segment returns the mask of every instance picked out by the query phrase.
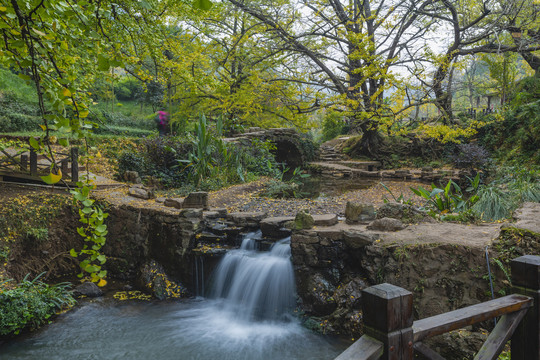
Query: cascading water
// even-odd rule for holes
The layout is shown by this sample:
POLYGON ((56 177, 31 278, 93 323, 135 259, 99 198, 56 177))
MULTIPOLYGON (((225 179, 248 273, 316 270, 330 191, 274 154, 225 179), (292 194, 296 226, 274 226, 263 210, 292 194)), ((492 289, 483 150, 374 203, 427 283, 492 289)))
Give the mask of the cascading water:
MULTIPOLYGON (((90 359, 122 359, 143 360, 151 358, 159 360, 255 360, 295 359, 300 360, 321 360, 332 359, 344 349, 346 345, 312 333, 301 326, 290 313, 294 307, 295 289, 290 253, 289 239, 280 240, 267 252, 257 252, 257 233, 247 235, 240 249, 229 251, 215 270, 210 299, 200 298, 171 302, 113 302, 102 299, 84 304, 77 310, 67 313, 45 330, 25 339, 0 348, 1 358, 33 360, 90 359)), ((197 263, 198 276, 204 278, 202 256, 197 263)))
POLYGON ((229 251, 222 260, 214 272, 213 286, 210 298, 222 299, 224 309, 235 314, 238 319, 247 320, 284 320, 288 318, 295 305, 295 286, 293 269, 290 259, 290 237, 275 243, 268 252, 260 252, 256 251, 255 233, 251 233, 246 236, 240 249, 229 251))

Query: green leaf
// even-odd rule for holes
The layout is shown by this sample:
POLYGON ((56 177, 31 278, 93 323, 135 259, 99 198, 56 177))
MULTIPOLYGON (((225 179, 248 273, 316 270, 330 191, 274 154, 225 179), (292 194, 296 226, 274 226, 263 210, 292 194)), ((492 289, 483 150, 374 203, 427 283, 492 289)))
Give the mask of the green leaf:
POLYGON ((78 255, 78 253, 73 249, 70 250, 70 255, 73 257, 77 257, 78 255))
POLYGON ((95 201, 90 199, 86 199, 81 203, 86 207, 90 207, 94 202, 95 201))
POLYGON ((82 237, 86 237, 86 235, 85 231, 83 227, 78 227, 77 230, 78 234, 82 236, 82 237))
POLYGON ((40 148, 39 142, 33 137, 31 137, 30 136, 29 141, 30 146, 36 150, 39 150, 40 148))
POLYGON ((193 7, 196 8, 201 9, 206 11, 210 9, 213 5, 213 3, 209 0, 194 0, 193 3, 193 7))
POLYGON ((62 138, 58 140, 58 142, 61 146, 68 147, 69 145, 69 140, 65 138, 62 138))
POLYGON ((48 173, 50 174, 45 176, 40 176, 41 179, 47 184, 52 185, 57 183, 61 180, 62 176, 61 172, 60 171, 58 175, 52 173, 48 173))
POLYGON ((108 71, 110 67, 109 59, 101 54, 98 54, 98 69, 102 71, 108 71))
POLYGON ((100 225, 95 228, 96 231, 101 233, 105 231, 106 231, 107 228, 106 225, 100 225))

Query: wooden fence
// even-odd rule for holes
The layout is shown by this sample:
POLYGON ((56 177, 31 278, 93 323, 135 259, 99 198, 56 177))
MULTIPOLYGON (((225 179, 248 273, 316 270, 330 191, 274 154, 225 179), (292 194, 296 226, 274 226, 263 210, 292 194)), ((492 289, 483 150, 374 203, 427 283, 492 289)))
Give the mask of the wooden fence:
POLYGON ((54 160, 46 155, 38 155, 33 149, 27 150, 0 149, 0 180, 4 177, 41 181, 40 177, 49 174, 51 170, 54 161, 56 168, 61 170, 63 175, 63 179, 76 183, 79 179, 79 166, 78 159, 79 155, 78 148, 74 147, 67 153, 56 152, 54 160))
POLYGON ((413 308, 412 293, 402 288, 389 284, 381 284, 362 290, 362 305, 365 334, 334 360, 407 360, 415 358, 434 360, 445 360, 442 356, 421 342, 425 339, 487 320, 499 318, 498 322, 479 351, 473 359, 478 360, 495 360, 503 350, 507 341, 511 340, 511 360, 540 360, 540 314, 539 310, 540 288, 540 256, 523 256, 513 260, 511 264, 512 280, 515 294, 413 322, 412 316, 413 308))

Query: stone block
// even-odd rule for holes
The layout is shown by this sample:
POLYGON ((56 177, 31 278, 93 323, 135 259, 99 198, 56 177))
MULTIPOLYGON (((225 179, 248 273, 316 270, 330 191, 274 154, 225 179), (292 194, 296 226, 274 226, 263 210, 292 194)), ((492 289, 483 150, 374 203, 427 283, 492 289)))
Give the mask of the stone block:
POLYGON ((400 220, 392 218, 388 218, 386 217, 384 218, 378 219, 370 223, 367 227, 367 229, 371 230, 380 231, 396 231, 403 230, 406 226, 400 220))
POLYGON ((319 242, 319 238, 316 234, 296 233, 291 236, 291 244, 315 244, 319 242))
POLYGON ((180 213, 179 215, 182 217, 187 218, 197 218, 202 219, 203 210, 201 209, 183 209, 180 213))
POLYGON ((314 224, 314 218, 309 213, 304 211, 301 211, 297 213, 297 214, 294 221, 295 223, 295 228, 298 230, 310 229, 313 228, 314 224))
POLYGON ((314 226, 330 226, 334 225, 338 223, 338 218, 336 214, 326 214, 322 215, 314 215, 312 216, 314 221, 314 226))
POLYGON ((168 198, 163 202, 164 206, 171 207, 179 209, 182 209, 183 205, 184 199, 180 198, 168 198))
POLYGON ((228 214, 228 218, 233 221, 235 225, 240 226, 251 226, 258 225, 262 219, 263 219, 267 216, 267 212, 236 212, 228 214))
POLYGON ((286 228, 285 224, 295 219, 292 217, 282 216, 284 217, 272 217, 261 220, 260 225, 263 236, 271 237, 276 238, 281 238, 291 235, 291 230, 286 228))
POLYGON ((346 219, 346 223, 351 224, 359 223, 374 220, 375 218, 375 213, 373 205, 368 203, 362 203, 358 202, 348 201, 346 205, 345 214, 346 219))
POLYGON ((373 243, 377 239, 376 235, 371 234, 359 231, 344 231, 343 236, 344 243, 349 247, 353 249, 358 249, 364 247, 373 243))
POLYGON ((133 187, 129 188, 128 193, 130 196, 142 199, 147 200, 154 198, 154 192, 151 190, 147 190, 142 188, 136 187, 133 187))
POLYGON ((188 196, 184 199, 182 207, 185 208, 195 208, 208 210, 209 209, 208 200, 208 193, 206 192, 195 192, 188 194, 188 196))

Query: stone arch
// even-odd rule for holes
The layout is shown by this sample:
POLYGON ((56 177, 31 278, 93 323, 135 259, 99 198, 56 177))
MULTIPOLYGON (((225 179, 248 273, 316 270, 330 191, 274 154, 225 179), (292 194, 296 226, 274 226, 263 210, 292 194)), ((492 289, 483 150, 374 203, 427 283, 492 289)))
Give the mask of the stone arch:
POLYGON ((293 169, 297 167, 302 166, 305 160, 303 154, 302 150, 295 141, 287 138, 270 138, 269 140, 275 144, 276 148, 273 152, 278 163, 286 163, 289 168, 293 169))

